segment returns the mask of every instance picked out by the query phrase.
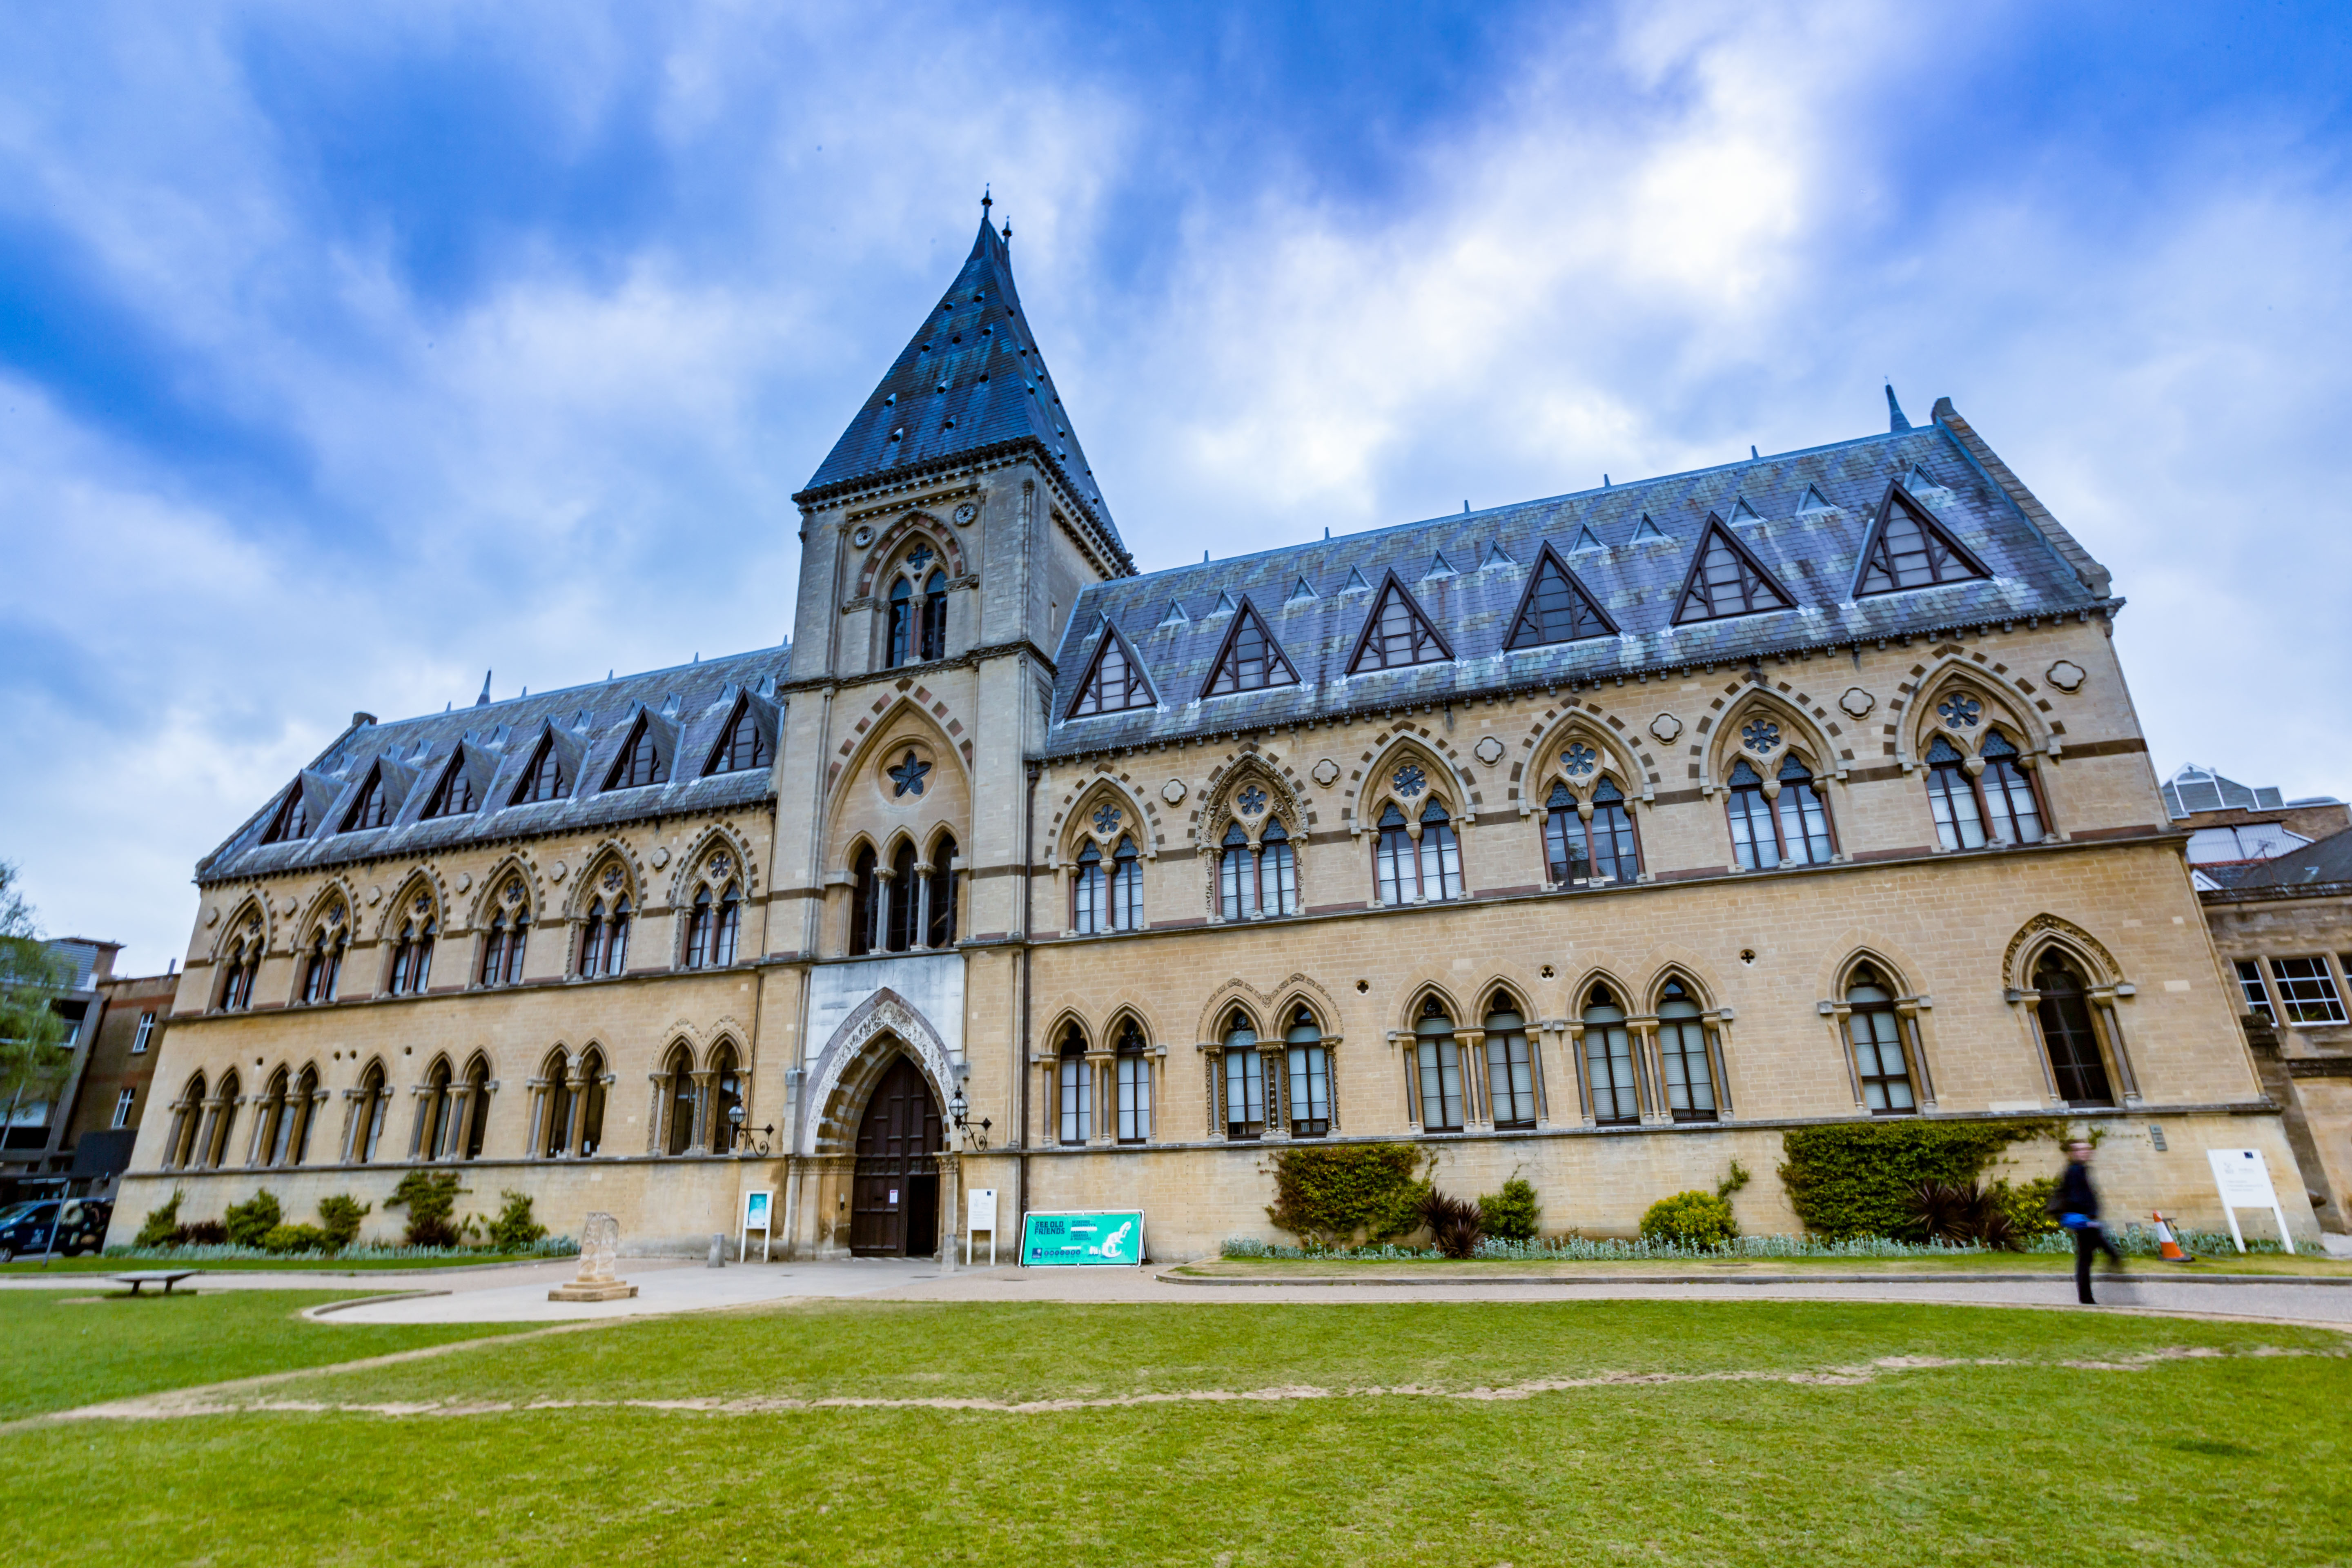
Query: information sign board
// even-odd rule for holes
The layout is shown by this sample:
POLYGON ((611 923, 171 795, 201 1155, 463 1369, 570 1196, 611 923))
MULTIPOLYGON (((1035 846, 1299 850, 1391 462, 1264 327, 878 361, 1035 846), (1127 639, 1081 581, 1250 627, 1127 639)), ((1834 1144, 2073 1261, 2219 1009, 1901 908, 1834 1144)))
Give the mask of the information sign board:
POLYGON ((975 1238, 982 1232, 989 1234, 990 1267, 995 1267, 997 1191, 992 1188, 967 1188, 966 1264, 971 1265, 975 1238))
POLYGON ((773 1189, 748 1191, 744 1195, 744 1206, 739 1227, 738 1258, 748 1258, 747 1243, 749 1231, 759 1230, 762 1235, 762 1261, 770 1258, 773 1226, 773 1189))
POLYGON ((2242 1254, 2245 1249, 2235 1212, 2241 1207, 2267 1208, 2274 1216, 2284 1247, 2291 1255, 2294 1250, 2283 1207, 2279 1202, 2263 1154, 2256 1149, 2209 1149, 2209 1160, 2232 1237, 2242 1254))
POLYGON ((1139 1211, 1033 1211, 1024 1216, 1021 1264, 1025 1267, 1140 1267, 1143 1261, 1143 1214, 1139 1211))

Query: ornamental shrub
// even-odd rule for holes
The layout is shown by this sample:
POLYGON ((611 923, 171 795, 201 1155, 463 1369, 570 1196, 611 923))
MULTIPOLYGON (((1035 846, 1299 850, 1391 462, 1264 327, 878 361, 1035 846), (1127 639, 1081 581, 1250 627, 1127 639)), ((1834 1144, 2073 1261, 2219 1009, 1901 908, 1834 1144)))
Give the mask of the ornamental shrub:
POLYGON ((135 1245, 142 1248, 171 1244, 179 1228, 178 1213, 184 1195, 184 1190, 176 1188, 166 1204, 149 1211, 135 1238, 135 1245))
POLYGON ((503 1190, 504 1207, 488 1223, 488 1237, 495 1250, 504 1253, 525 1251, 547 1234, 547 1227, 533 1221, 531 1196, 510 1190, 503 1190))
POLYGON ((327 1233, 320 1226, 310 1225, 290 1225, 281 1224, 273 1227, 264 1237, 261 1244, 264 1250, 276 1254, 322 1251, 328 1247, 327 1233))
POLYGON ((357 1239, 363 1218, 372 1212, 373 1205, 362 1205, 348 1194, 331 1195, 320 1200, 318 1206, 323 1234, 331 1249, 341 1250, 349 1247, 357 1239))
POLYGON ((1276 1202, 1265 1209, 1271 1223, 1309 1243, 1330 1248, 1360 1241, 1381 1244, 1417 1229, 1422 1223, 1421 1205, 1432 1190, 1422 1151, 1402 1143, 1286 1147, 1275 1157, 1276 1202))
POLYGON ((456 1173, 411 1170, 386 1200, 386 1207, 405 1206, 410 1214, 404 1233, 404 1244, 414 1247, 450 1247, 458 1244, 459 1229, 450 1222, 456 1198, 462 1191, 456 1173))
POLYGON ((266 1236, 283 1220, 278 1198, 264 1188, 245 1204, 228 1205, 224 1219, 227 1240, 234 1245, 260 1247, 266 1236))
POLYGON ((1721 1195, 1692 1189, 1657 1201, 1646 1211, 1641 1223, 1641 1234, 1645 1240, 1671 1242, 1681 1247, 1711 1249, 1723 1247, 1738 1237, 1738 1226, 1729 1201, 1721 1195))
POLYGON ((2005 1178, 1993 1184, 1991 1199, 2008 1216, 2010 1224, 2021 1245, 2036 1237, 2054 1233, 2062 1228, 2047 1209, 2059 1186, 2059 1177, 2042 1175, 2016 1186, 2005 1178))
POLYGON ((230 1239, 226 1226, 218 1220, 204 1220, 179 1226, 173 1231, 171 1240, 173 1245, 220 1246, 228 1244, 230 1239))
POLYGON ((1474 1257, 1478 1245, 1483 1238, 1483 1221, 1480 1205, 1467 1200, 1448 1196, 1432 1188, 1421 1205, 1421 1218, 1432 1234, 1433 1241, 1439 1253, 1449 1259, 1466 1259, 1474 1257))
POLYGON ((1902 1237, 1913 1228, 1916 1194, 1924 1182, 1969 1184, 2012 1143, 2057 1135, 2058 1124, 2046 1121, 2003 1122, 1934 1122, 1882 1121, 1793 1129, 1783 1134, 1784 1160, 1778 1171, 1795 1213, 1811 1233, 1834 1241, 1860 1236, 1902 1237))
POLYGON ((1530 1183, 1516 1176, 1505 1184, 1499 1194, 1481 1195, 1477 1201, 1486 1237, 1503 1241, 1524 1242, 1534 1240, 1538 1233, 1541 1208, 1530 1183))

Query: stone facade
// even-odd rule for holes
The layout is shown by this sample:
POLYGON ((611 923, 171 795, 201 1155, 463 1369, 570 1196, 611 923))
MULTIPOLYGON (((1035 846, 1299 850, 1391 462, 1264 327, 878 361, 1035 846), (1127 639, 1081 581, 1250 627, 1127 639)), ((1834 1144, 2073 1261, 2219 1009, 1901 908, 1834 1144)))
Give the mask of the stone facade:
POLYGON ((1657 1196, 1717 1182, 1736 1157, 1759 1178, 1738 1200, 1751 1230, 1795 1227, 1774 1171, 1786 1128, 1874 1113, 2099 1120, 2116 1207, 2217 1222, 2202 1149, 2256 1146, 2284 1173, 2298 1160, 2244 1039, 2113 652, 2107 577, 1946 403, 1933 424, 1746 466, 1138 577, 1019 316, 1003 245, 985 229, 965 269, 805 492, 791 647, 385 726, 365 717, 209 859, 166 1054, 119 1215, 126 1228, 177 1185, 194 1219, 269 1185, 295 1218, 338 1191, 378 1203, 416 1160, 462 1169, 478 1208, 515 1187, 559 1230, 609 1212, 629 1245, 699 1249, 756 1189, 779 1193, 779 1248, 804 1256, 889 1243, 924 1253, 958 1230, 966 1187, 995 1187, 1009 1241, 1023 1209, 1141 1207, 1155 1258, 1200 1254, 1235 1233, 1268 1237, 1269 1160, 1292 1138, 1422 1140, 1449 1190, 1488 1191, 1517 1171, 1539 1188, 1549 1228, 1625 1234, 1657 1196), (1523 647, 1517 630, 1553 562, 1570 565, 1609 635, 1523 647), (878 1087, 902 1058, 919 1070, 949 1147, 885 1155, 878 1087), (1873 587, 1867 558, 1895 527, 1943 540, 1952 575, 1912 595, 1873 587), (1981 777, 2011 780, 2022 825, 1972 839, 1936 815, 1981 777), (1759 606, 1742 619, 1691 616, 1689 599, 1714 557, 1748 561, 1759 606), (1393 584, 1431 628, 1404 668, 1364 664, 1393 584), (1546 836, 1622 811, 1622 858, 1554 866, 1546 836), (1734 820, 1817 837, 1790 861, 1735 847, 1734 820), (2064 966, 2070 1058, 2048 1038, 2047 957, 2064 966), (1235 904, 1224 879, 1242 854, 1287 881, 1235 904), (430 980, 403 987, 404 941, 432 924, 430 980), (461 821, 425 801, 463 774, 484 797, 461 821), (1274 648, 1225 696, 1245 621, 1274 648), (1889 1068, 1866 1082, 1853 1040, 1883 1026, 1889 1068), (639 787, 627 761, 650 733, 669 770, 639 787), (632 921, 625 963, 599 961, 621 899, 632 921), (530 795, 547 757, 565 758, 561 802, 530 795), (1597 1075, 1623 1072, 1627 1099, 1604 1104, 1597 1075), (758 719, 772 752, 730 739, 758 719))

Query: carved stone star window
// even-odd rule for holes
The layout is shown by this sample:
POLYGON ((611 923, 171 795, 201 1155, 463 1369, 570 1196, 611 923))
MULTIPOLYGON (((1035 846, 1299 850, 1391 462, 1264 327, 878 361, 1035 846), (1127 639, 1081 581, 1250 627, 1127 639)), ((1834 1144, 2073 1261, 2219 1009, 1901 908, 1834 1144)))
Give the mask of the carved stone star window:
POLYGON ((1942 717, 1947 727, 1955 730, 1977 726, 1981 715, 1982 705, 1979 701, 1964 696, 1955 696, 1939 704, 1937 710, 1942 717))
POLYGON ((1742 727, 1742 741, 1747 749, 1760 756, 1768 754, 1779 744, 1780 734, 1779 725, 1767 721, 1756 720, 1742 727))
POLYGON ((918 753, 909 747, 901 763, 887 770, 887 773, 894 782, 893 797, 911 795, 919 795, 924 793, 926 778, 933 764, 919 760, 918 753))
POLYGON ((1593 748, 1580 742, 1569 746, 1562 755, 1563 769, 1570 778, 1581 779, 1594 772, 1597 765, 1597 754, 1593 748))
POLYGON ((1243 789, 1238 798, 1239 807, 1244 815, 1255 816, 1265 809, 1267 798, 1264 789, 1252 785, 1243 789))
POLYGON ((1122 812, 1118 807, 1106 805, 1097 809, 1092 817, 1093 824, 1098 833, 1107 836, 1115 831, 1122 819, 1122 812))
POLYGON ((927 542, 919 542, 908 556, 909 569, 917 574, 920 574, 934 558, 934 552, 927 542))
POLYGON ((1399 795, 1407 799, 1416 796, 1426 788, 1426 774, 1418 765, 1408 763, 1399 769, 1393 776, 1393 787, 1399 795))

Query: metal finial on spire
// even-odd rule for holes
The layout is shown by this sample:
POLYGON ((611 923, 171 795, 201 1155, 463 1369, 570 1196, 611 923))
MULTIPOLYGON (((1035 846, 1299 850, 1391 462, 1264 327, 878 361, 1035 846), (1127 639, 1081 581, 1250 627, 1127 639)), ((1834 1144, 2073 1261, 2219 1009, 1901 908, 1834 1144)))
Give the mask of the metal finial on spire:
POLYGON ((475 705, 479 706, 489 705, 491 701, 490 689, 491 670, 486 669, 484 685, 475 705))
POLYGON ((1013 237, 1013 229, 1008 217, 1003 224, 1002 231, 1003 239, 1008 244, 1013 237))
POLYGON ((988 216, 992 205, 992 186, 984 184, 982 203, 984 219, 988 216))

